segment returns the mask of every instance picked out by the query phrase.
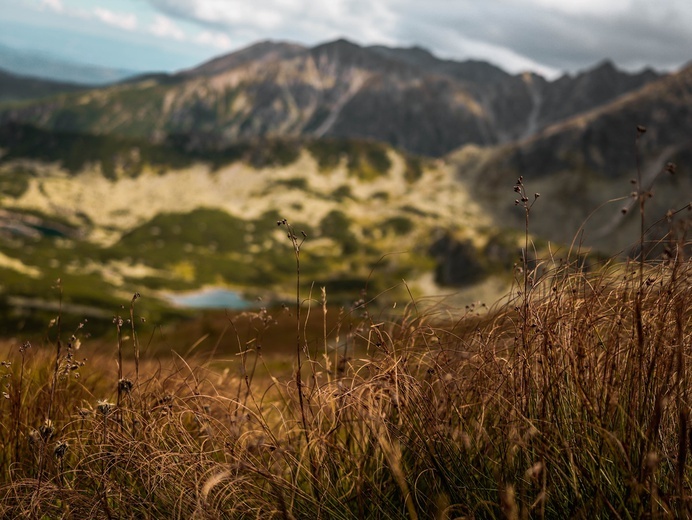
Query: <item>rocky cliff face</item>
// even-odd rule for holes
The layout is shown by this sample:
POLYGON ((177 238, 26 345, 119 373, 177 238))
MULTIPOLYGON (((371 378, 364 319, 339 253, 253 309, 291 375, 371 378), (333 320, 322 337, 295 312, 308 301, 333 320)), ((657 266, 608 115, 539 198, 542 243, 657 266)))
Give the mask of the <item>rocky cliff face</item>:
MULTIPOLYGON (((630 194, 640 188, 654 194, 646 203, 647 225, 660 221, 650 235, 651 240, 658 238, 671 229, 663 215, 670 209, 679 209, 692 201, 692 66, 679 72, 651 83, 608 104, 547 127, 527 140, 498 147, 482 149, 467 147, 454 155, 460 177, 466 180, 486 206, 492 209, 498 222, 519 227, 523 226, 523 214, 512 205, 511 188, 519 174, 526 178, 530 191, 540 192, 531 226, 538 235, 568 244, 588 217, 583 240, 611 252, 625 250, 638 239, 638 210, 630 194), (674 175, 666 166, 668 162, 677 164, 674 175), (619 199, 594 212, 596 208, 612 199, 619 199), (641 177, 641 186, 629 182, 641 177), (646 128, 645 132, 636 131, 639 124, 646 128)), ((616 83, 623 80, 606 64, 598 69, 597 76, 609 79, 603 80, 582 78, 572 89, 576 92, 598 92, 597 84, 616 83)))
POLYGON ((63 95, 53 99, 20 106, 6 105, 0 108, 0 122, 16 121, 54 130, 118 135, 164 142, 172 136, 185 135, 188 146, 222 148, 235 141, 263 137, 307 137, 368 138, 388 143, 414 153, 439 157, 465 144, 494 145, 529 137, 549 124, 602 105, 657 78, 652 71, 634 75, 621 72, 608 63, 575 77, 566 76, 552 83, 534 74, 513 76, 487 63, 474 61, 458 62, 439 59, 421 48, 362 47, 342 39, 312 48, 282 43, 264 42, 172 76, 148 76, 105 88, 63 95))

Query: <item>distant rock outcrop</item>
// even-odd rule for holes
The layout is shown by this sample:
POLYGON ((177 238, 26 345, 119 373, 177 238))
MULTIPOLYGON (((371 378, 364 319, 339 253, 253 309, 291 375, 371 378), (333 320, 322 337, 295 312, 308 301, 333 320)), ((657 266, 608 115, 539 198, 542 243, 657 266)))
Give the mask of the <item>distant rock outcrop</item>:
MULTIPOLYGON (((511 189, 518 176, 524 175, 528 190, 542 193, 530 223, 531 230, 538 235, 562 243, 569 243, 584 223, 583 232, 576 237, 575 244, 595 245, 607 252, 627 251, 639 237, 638 208, 630 194, 640 188, 654 195, 646 201, 646 223, 654 227, 647 234, 647 240, 657 240, 672 228, 664 216, 669 209, 681 209, 692 200, 692 65, 678 72, 660 79, 602 106, 550 125, 528 139, 502 146, 482 149, 469 147, 458 152, 451 158, 457 165, 460 179, 464 179, 499 224, 523 229, 524 214, 514 206, 511 189), (641 176, 641 187, 631 184, 641 176), (677 165, 674 170, 666 166, 669 162, 677 165), (637 131, 638 124, 645 132, 637 131)), ((604 85, 617 85, 623 90, 627 82, 607 63, 594 70, 592 77, 578 77, 572 87, 574 101, 602 95, 604 85)), ((690 212, 683 212, 677 218, 689 217, 690 212)))

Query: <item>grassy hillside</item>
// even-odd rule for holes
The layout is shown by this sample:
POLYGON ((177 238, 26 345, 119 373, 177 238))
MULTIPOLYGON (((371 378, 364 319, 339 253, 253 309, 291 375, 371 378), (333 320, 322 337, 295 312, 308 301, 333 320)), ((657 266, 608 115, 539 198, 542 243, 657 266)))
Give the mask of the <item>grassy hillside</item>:
MULTIPOLYGON (((492 241, 510 256, 516 255, 518 240, 511 234, 499 242, 500 231, 486 225, 486 218, 445 163, 411 156, 370 141, 256 141, 206 153, 186 151, 184 143, 156 145, 129 139, 45 132, 31 127, 13 125, 0 132, 0 192, 4 213, 0 213, 0 230, 6 238, 0 250, 0 265, 6 272, 1 289, 6 298, 37 298, 59 277, 71 288, 63 295, 68 303, 112 308, 114 299, 135 291, 162 298, 165 292, 213 286, 241 289, 249 297, 283 296, 286 281, 292 276, 293 246, 275 223, 284 218, 307 237, 303 255, 304 282, 327 286, 334 296, 351 295, 367 286, 373 294, 400 285, 403 278, 416 294, 438 291, 431 274, 437 265, 454 263, 446 249, 432 248, 443 234, 452 249, 458 240, 466 243, 463 258, 477 263, 488 256, 487 265, 493 266, 487 248, 492 241)), ((468 285, 496 272, 490 267, 465 280, 468 285)))
POLYGON ((175 357, 165 368, 148 354, 140 356, 145 344, 137 294, 113 322, 111 350, 92 345, 83 334, 90 326, 59 320, 46 344, 11 343, 3 355, 3 425, 0 431, 0 513, 3 517, 194 518, 511 518, 621 517, 682 518, 691 514, 692 470, 689 454, 689 350, 692 346, 692 263, 675 254, 665 262, 623 265, 610 262, 587 274, 576 261, 558 266, 548 261, 518 277, 518 285, 501 304, 472 306, 463 311, 442 307, 422 315, 413 300, 406 315, 393 321, 361 302, 335 316, 328 314, 324 292, 311 306, 310 323, 324 322, 324 329, 306 326, 297 307, 283 313, 295 328, 284 332, 282 348, 268 356, 263 351, 264 339, 277 320, 264 309, 229 318, 227 330, 193 358, 175 357))

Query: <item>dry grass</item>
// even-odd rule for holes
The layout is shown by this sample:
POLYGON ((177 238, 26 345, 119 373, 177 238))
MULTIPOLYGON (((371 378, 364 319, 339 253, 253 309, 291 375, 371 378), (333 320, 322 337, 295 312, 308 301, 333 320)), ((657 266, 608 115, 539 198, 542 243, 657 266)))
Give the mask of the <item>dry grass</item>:
MULTIPOLYGON (((321 338, 299 338, 304 374, 276 374, 255 346, 272 321, 263 311, 251 317, 258 325, 255 338, 234 336, 239 350, 233 374, 208 360, 176 358, 166 370, 142 358, 138 376, 126 354, 121 370, 113 363, 118 351, 93 357, 81 367, 76 338, 52 342, 51 348, 11 349, 4 367, 0 463, 0 515, 4 518, 451 518, 684 517, 691 514, 692 481, 689 376, 692 360, 692 262, 674 255, 665 262, 646 264, 641 282, 639 265, 607 265, 589 274, 573 265, 536 271, 526 285, 487 313, 466 312, 454 323, 431 312, 418 316, 414 304, 403 319, 387 322, 372 317, 361 303, 362 323, 351 330, 325 329, 321 338), (301 408, 296 381, 303 387, 301 408)), ((131 352, 130 325, 123 321, 121 349, 131 352)), ((286 339, 286 351, 296 350, 295 339, 286 339)))

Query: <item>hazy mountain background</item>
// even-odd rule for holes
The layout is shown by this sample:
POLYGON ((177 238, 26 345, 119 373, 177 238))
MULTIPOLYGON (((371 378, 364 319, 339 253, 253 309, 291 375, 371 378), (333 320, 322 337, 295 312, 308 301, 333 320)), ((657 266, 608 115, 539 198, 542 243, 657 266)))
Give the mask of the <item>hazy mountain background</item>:
POLYGON ((0 44, 0 68, 15 75, 51 80, 63 83, 69 83, 89 85, 103 85, 119 81, 136 75, 137 71, 110 68, 96 65, 88 65, 66 61, 48 54, 20 49, 0 44))
MULTIPOLYGON (((433 294, 449 286, 466 287, 468 297, 500 290, 509 282, 523 234, 523 214, 514 204, 513 183, 522 174, 529 190, 541 193, 530 225, 538 247, 564 255, 581 224, 606 200, 620 198, 591 215, 579 242, 605 255, 628 254, 638 238, 636 211, 620 212, 631 204, 631 178, 637 178, 637 149, 645 186, 655 182, 646 220, 654 224, 670 209, 684 207, 691 199, 692 67, 665 76, 648 69, 635 73, 623 72, 606 60, 585 71, 550 81, 534 73, 512 75, 486 62, 441 60, 422 48, 362 47, 344 39, 313 47, 266 41, 175 74, 147 74, 97 88, 5 74, 0 75, 0 192, 2 196, 0 267, 6 311, 41 308, 41 290, 62 276, 68 302, 90 305, 95 312, 112 298, 124 298, 135 289, 161 295, 166 291, 218 286, 238 288, 250 295, 280 295, 293 275, 290 243, 276 221, 286 217, 309 236, 305 246, 305 277, 328 286, 331 294, 356 297, 366 285, 371 293, 391 288, 405 278, 416 295, 433 294), (670 160, 678 165, 675 174, 659 174, 670 160), (635 150, 636 125, 647 127, 635 150)), ((663 236, 672 225, 664 220, 647 235, 651 240, 663 236)))

